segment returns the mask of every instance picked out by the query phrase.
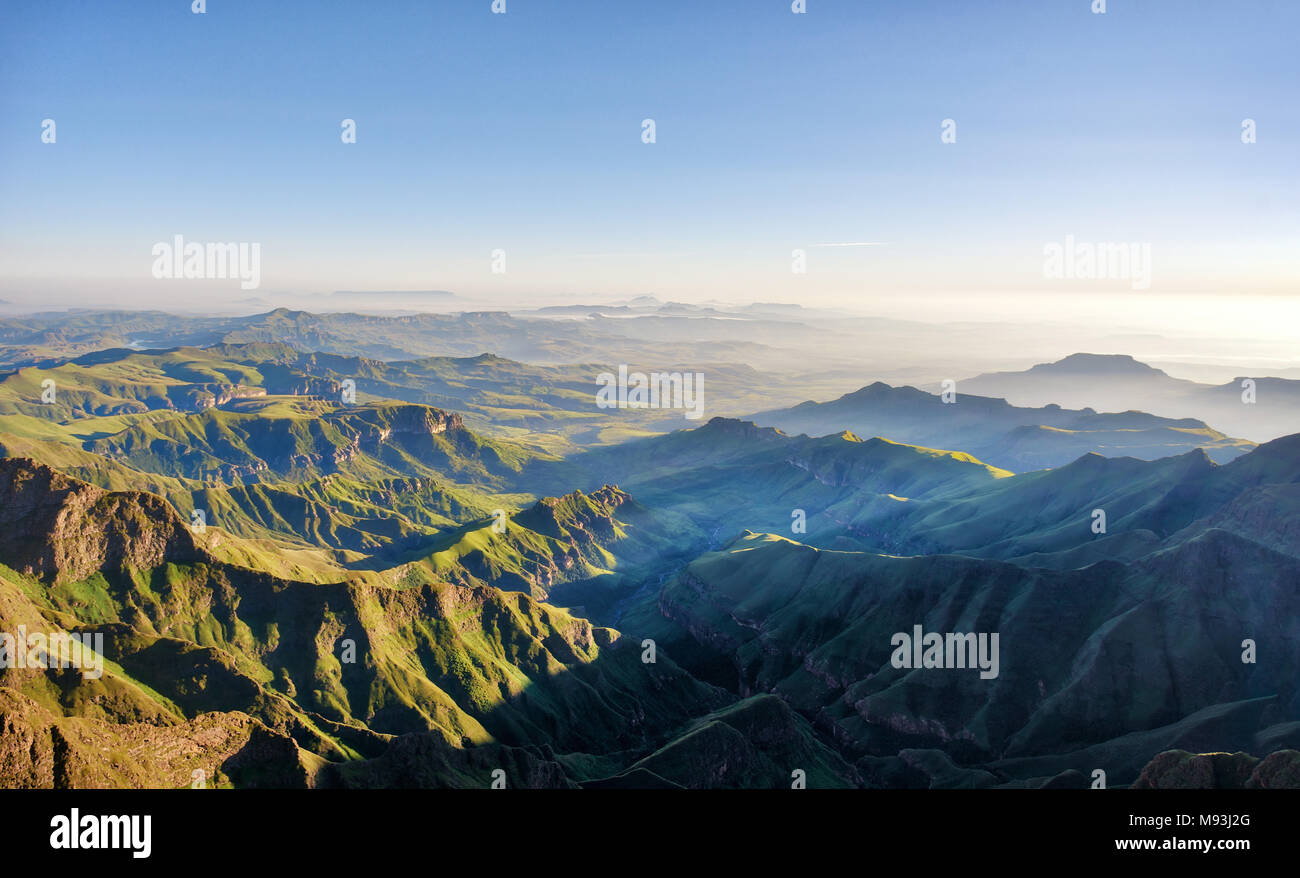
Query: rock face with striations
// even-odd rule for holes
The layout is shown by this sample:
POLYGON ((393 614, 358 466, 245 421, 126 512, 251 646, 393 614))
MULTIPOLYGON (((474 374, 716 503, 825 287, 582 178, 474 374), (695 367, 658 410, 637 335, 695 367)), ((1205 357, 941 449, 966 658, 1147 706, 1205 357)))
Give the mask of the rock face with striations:
MULTIPOLYGON (((0 502, 8 516, 0 540, 0 629, 102 633, 103 676, 85 676, 67 668, 0 668, 0 787, 180 787, 200 768, 213 783, 237 786, 374 785, 485 786, 498 766, 511 771, 512 784, 572 786, 565 768, 545 748, 630 759, 647 751, 697 714, 727 703, 726 694, 694 679, 666 657, 647 667, 637 644, 555 607, 486 585, 437 581, 401 587, 363 580, 323 584, 285 579, 209 555, 163 498, 138 492, 103 491, 24 458, 0 459, 0 502), (359 662, 339 661, 343 642, 355 643, 359 662), (32 589, 12 572, 36 577, 48 588, 32 589)), ((629 501, 610 488, 597 507, 629 501)), ((587 519, 586 496, 570 498, 587 519)))
POLYGON ((0 507, 5 511, 5 527, 0 530, 0 555, 8 565, 22 573, 53 582, 84 579, 101 570, 116 571, 153 568, 170 561, 185 562, 196 560, 201 554, 187 526, 163 498, 141 492, 109 492, 65 476, 28 458, 0 458, 0 507))
POLYGON ((1132 789, 1300 789, 1300 750, 1278 750, 1261 759, 1243 752, 1231 753, 1192 753, 1181 750, 1172 750, 1158 754, 1142 771, 1132 789))
POLYGON ((265 397, 267 393, 265 388, 242 385, 214 384, 189 384, 170 389, 167 396, 169 402, 178 409, 195 412, 225 405, 235 399, 249 399, 265 397))

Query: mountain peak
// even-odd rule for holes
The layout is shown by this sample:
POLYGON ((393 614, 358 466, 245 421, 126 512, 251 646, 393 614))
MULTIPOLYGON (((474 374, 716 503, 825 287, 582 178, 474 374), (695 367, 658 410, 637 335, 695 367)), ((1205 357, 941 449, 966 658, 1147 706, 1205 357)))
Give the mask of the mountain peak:
POLYGON ((189 530, 169 504, 160 496, 136 491, 108 491, 63 474, 30 458, 0 458, 0 505, 7 510, 6 526, 0 534, 0 554, 9 566, 22 573, 55 581, 83 579, 97 572, 149 569, 167 561, 186 562, 197 560, 202 554, 189 530))
POLYGON ((1121 375, 1165 375, 1163 371, 1141 362, 1126 354, 1107 354, 1075 353, 1055 362, 1035 365, 1028 371, 1094 375, 1098 373, 1121 375))
POLYGON ((714 416, 704 426, 698 429, 701 435, 726 435, 747 438, 754 438, 758 437, 771 438, 783 435, 780 430, 770 427, 759 427, 754 421, 714 416))
POLYGON ((485 352, 475 356, 462 358, 451 358, 453 362, 462 363, 468 365, 488 365, 513 364, 514 361, 504 358, 490 352, 485 352))
POLYGON ((908 388, 897 388, 882 381, 876 381, 844 395, 841 399, 859 399, 875 397, 880 397, 905 391, 908 388))

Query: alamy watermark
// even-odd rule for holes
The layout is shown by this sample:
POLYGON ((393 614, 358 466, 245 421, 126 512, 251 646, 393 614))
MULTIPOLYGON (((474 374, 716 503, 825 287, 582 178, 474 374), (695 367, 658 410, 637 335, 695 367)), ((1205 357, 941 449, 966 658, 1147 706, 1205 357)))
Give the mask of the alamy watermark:
POLYGON ((921 624, 916 624, 912 633, 898 632, 891 637, 891 644, 895 649, 890 660, 893 667, 914 669, 927 668, 980 668, 980 679, 993 679, 999 675, 999 633, 923 633, 921 624))
POLYGON ((78 808, 71 808, 69 815, 55 815, 50 821, 51 833, 49 842, 52 849, 60 850, 95 849, 118 849, 131 850, 133 858, 140 859, 150 858, 151 850, 151 815, 107 815, 81 814, 78 808))
POLYGON ((104 635, 100 633, 34 632, 29 634, 25 625, 17 625, 16 633, 0 632, 0 668, 13 669, 56 669, 79 668, 84 679, 100 679, 104 671, 103 648, 104 635))
POLYGON ((1098 243, 1076 242, 1073 235, 1066 235, 1064 243, 1048 242, 1044 247, 1043 276, 1048 279, 1091 279, 1130 280, 1132 290, 1150 289, 1152 276, 1151 243, 1102 242, 1098 243))
POLYGON ((704 415, 704 373, 678 372, 629 372, 629 367, 625 364, 618 367, 618 374, 603 372, 597 376, 598 389, 595 395, 597 407, 603 409, 647 409, 685 409, 684 418, 695 421, 704 415))
POLYGON ((239 278, 241 290, 253 290, 260 286, 260 243, 212 243, 185 242, 182 235, 176 235, 172 242, 159 242, 154 244, 151 253, 155 257, 151 273, 155 279, 214 279, 239 278))

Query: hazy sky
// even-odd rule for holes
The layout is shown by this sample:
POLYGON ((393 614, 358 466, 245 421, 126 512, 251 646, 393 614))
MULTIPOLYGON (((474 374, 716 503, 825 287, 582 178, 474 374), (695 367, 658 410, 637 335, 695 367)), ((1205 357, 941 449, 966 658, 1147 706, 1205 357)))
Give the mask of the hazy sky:
POLYGON ((0 298, 151 304, 346 289, 447 289, 475 297, 590 298, 652 293, 666 299, 772 300, 872 306, 930 293, 1000 304, 1002 291, 1044 290, 1068 304, 1079 295, 1130 291, 1129 280, 1044 279, 1044 245, 1067 240, 1150 244, 1151 286, 1134 298, 1190 292, 1294 297, 1300 289, 1300 52, 1300 4, 1287 0, 1108 0, 1106 15, 1091 12, 1092 0, 807 0, 807 14, 792 14, 789 0, 507 1, 506 15, 491 14, 491 0, 335 2, 209 0, 206 14, 192 14, 188 2, 6 2, 0 5, 0 298), (229 281, 154 280, 151 247, 180 233, 188 240, 260 243, 261 287, 250 294, 229 281), (1255 119, 1257 143, 1242 144, 1242 120, 1255 119), (356 120, 356 144, 340 141, 343 119, 356 120), (806 250, 806 274, 790 271, 794 249, 806 250), (41 142, 44 119, 56 121, 56 143, 41 142), (955 121, 956 142, 941 143, 943 120, 955 121), (505 250, 505 274, 491 273, 495 249, 505 250), (656 143, 642 143, 645 118, 655 120, 656 143))

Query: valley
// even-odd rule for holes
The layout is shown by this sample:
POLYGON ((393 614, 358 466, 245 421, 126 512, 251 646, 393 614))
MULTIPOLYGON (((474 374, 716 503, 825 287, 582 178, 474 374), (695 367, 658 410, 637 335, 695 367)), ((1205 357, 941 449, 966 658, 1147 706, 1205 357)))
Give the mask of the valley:
POLYGON ((313 350, 302 336, 214 338, 211 320, 192 320, 180 347, 82 350, 82 343, 0 375, 0 629, 103 636, 101 677, 0 661, 0 781, 6 786, 188 786, 194 771, 228 787, 486 787, 502 769, 511 786, 569 788, 786 787, 797 769, 811 788, 1082 786, 1100 768, 1114 787, 1175 782, 1185 768, 1169 751, 1250 753, 1273 786, 1300 771, 1300 530, 1300 432, 1256 443, 1194 418, 1030 405, 960 393, 954 405, 915 387, 874 382, 825 401, 797 402, 797 381, 777 408, 752 365, 708 366, 709 416, 692 423, 679 410, 597 406, 600 367, 526 363, 491 354, 395 359, 313 350), (898 643, 916 633, 983 644, 959 665, 897 660, 898 643))

